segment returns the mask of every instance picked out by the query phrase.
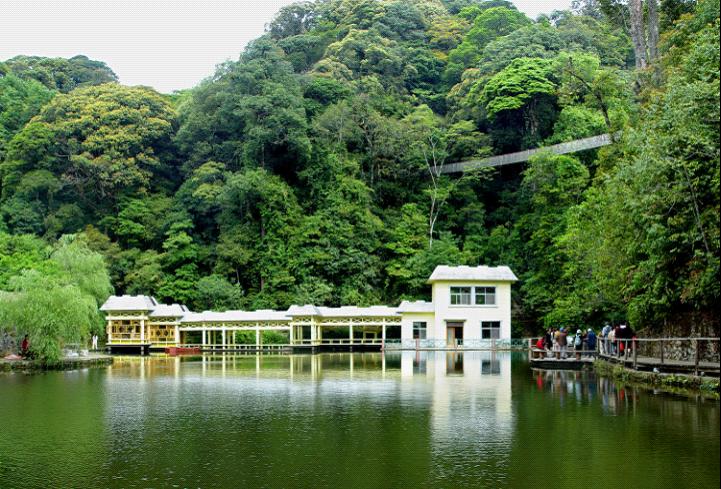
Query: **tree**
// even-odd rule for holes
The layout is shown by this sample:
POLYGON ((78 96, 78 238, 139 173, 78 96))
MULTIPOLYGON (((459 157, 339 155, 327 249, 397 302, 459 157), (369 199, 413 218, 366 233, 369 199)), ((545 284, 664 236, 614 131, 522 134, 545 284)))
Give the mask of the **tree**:
POLYGON ((494 39, 507 35, 523 26, 530 25, 531 21, 525 15, 514 8, 500 7, 492 7, 484 10, 474 18, 472 27, 466 34, 462 43, 449 53, 447 70, 445 76, 448 84, 452 85, 458 82, 464 69, 474 66, 479 61, 482 50, 494 39))
POLYGON ((7 143, 28 121, 40 111, 41 107, 47 103, 53 97, 54 93, 39 82, 32 80, 24 80, 11 73, 0 77, 0 161, 2 161, 7 143))
POLYGON ((78 204, 85 214, 85 224, 103 213, 115 211, 123 197, 161 188, 173 177, 170 142, 174 123, 175 113, 164 98, 150 89, 139 87, 128 88, 115 84, 106 84, 100 86, 77 89, 71 93, 57 96, 43 108, 42 112, 13 137, 7 148, 6 158, 0 165, 0 176, 2 180, 2 202, 20 199, 27 201, 24 189, 29 177, 42 173, 46 181, 52 176, 56 182, 44 187, 45 197, 37 199, 42 218, 52 213, 64 203, 78 204))
POLYGON ((229 177, 221 196, 222 210, 218 218, 221 232, 218 250, 219 258, 215 273, 221 273, 234 277, 244 290, 257 294, 258 299, 254 304, 259 307, 280 307, 284 304, 289 305, 289 294, 295 283, 296 244, 300 209, 292 189, 278 177, 262 169, 254 169, 237 173, 229 177))
POLYGON ((242 168, 264 168, 292 178, 292 174, 300 169, 309 155, 310 142, 307 136, 307 124, 300 84, 281 48, 269 38, 263 37, 250 44, 238 62, 228 62, 219 67, 213 79, 208 80, 195 89, 190 100, 181 107, 181 124, 175 140, 187 161, 183 166, 186 174, 209 160, 225 164, 229 170, 236 171, 242 168))
POLYGON ((89 59, 81 54, 68 59, 60 58, 49 58, 34 56, 17 56, 4 62, 7 71, 25 80, 35 80, 41 83, 51 90, 56 90, 66 93, 80 87, 109 83, 118 81, 117 75, 103 62, 89 59))
POLYGON ((21 247, 15 247, 8 263, 15 264, 13 275, 6 279, 5 284, 0 283, 0 328, 10 331, 19 337, 29 334, 31 352, 43 363, 52 363, 60 359, 61 349, 65 344, 86 342, 92 331, 102 331, 103 322, 98 308, 112 291, 110 280, 103 258, 88 248, 83 239, 72 236, 63 236, 51 253, 38 241, 23 239, 15 241, 21 247), (24 264, 18 268, 17 262, 24 264), (44 248, 41 254, 36 253, 44 248))
POLYGON ((471 90, 480 90, 480 101, 484 106, 490 119, 493 120, 513 118, 519 115, 523 126, 523 134, 526 139, 526 144, 531 145, 550 128, 544 111, 555 111, 555 98, 557 85, 552 60, 536 58, 518 58, 507 67, 490 79, 484 86, 479 83, 471 90))
POLYGON ((521 191, 526 205, 526 211, 518 220, 516 226, 525 244, 527 270, 523 276, 522 290, 526 307, 535 312, 536 317, 548 317, 557 296, 557 289, 560 284, 561 271, 566 258, 562 250, 555 244, 556 237, 562 235, 565 229, 565 214, 569 208, 580 202, 589 178, 589 172, 578 160, 570 156, 545 153, 530 158, 528 167, 524 173, 521 191))

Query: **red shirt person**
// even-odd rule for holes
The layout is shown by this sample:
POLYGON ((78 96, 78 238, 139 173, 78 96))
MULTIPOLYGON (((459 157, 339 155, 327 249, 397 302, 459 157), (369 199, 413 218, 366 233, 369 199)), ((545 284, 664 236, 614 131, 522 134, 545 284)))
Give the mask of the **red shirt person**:
POLYGON ((21 355, 24 357, 28 355, 29 351, 29 338, 27 334, 26 334, 23 339, 22 343, 21 344, 21 355))

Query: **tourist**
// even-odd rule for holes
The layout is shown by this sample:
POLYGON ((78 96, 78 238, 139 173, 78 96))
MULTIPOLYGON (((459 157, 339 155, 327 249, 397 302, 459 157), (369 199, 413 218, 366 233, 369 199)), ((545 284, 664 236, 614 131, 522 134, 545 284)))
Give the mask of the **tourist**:
POLYGON ((622 337, 621 330, 621 325, 617 324, 614 328, 613 333, 613 348, 615 356, 620 356, 621 348, 620 341, 622 337))
POLYGON ((29 336, 26 334, 23 339, 21 345, 21 351, 20 353, 23 358, 25 358, 29 357, 29 336))
POLYGON ((615 328, 611 327, 607 335, 608 349, 609 347, 608 354, 611 355, 615 355, 615 328))
POLYGON ((601 338, 602 340, 600 344, 602 347, 602 353, 608 355, 610 352, 610 347, 609 334, 612 328, 609 323, 605 323, 605 324, 601 332, 601 338))
POLYGON ((628 352, 629 341, 632 337, 628 334, 632 332, 631 331, 624 322, 623 324, 620 325, 619 330, 616 335, 616 338, 619 343, 619 356, 627 356, 628 352))
POLYGON ((581 354, 583 350, 583 338, 581 329, 577 329, 573 342, 573 345, 576 352, 576 359, 580 361, 581 354))
POLYGON ((92 336, 92 350, 97 351, 98 347, 98 336, 95 332, 92 336))
POLYGON ((568 347, 567 333, 565 327, 561 327, 558 333, 557 342, 560 353, 561 358, 566 358, 566 354, 568 347))
POLYGON ((544 349, 548 351, 552 350, 553 344, 553 332, 554 334, 553 328, 548 328, 544 337, 544 349))
POLYGON ((594 351, 595 353, 596 347, 597 338, 595 334, 595 333, 592 328, 588 328, 586 336, 586 341, 588 352, 589 350, 588 355, 592 355, 594 351))

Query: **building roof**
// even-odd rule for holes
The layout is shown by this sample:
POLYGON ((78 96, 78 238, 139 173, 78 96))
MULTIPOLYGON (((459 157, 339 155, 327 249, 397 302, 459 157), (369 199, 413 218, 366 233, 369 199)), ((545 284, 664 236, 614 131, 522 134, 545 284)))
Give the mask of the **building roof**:
POLYGON ((101 311, 151 311, 158 305, 157 301, 152 297, 143 295, 134 296, 130 295, 123 295, 121 296, 110 296, 100 308, 101 311))
POLYGON ((320 315, 318 308, 313 305, 307 304, 302 306, 296 305, 291 305, 287 311, 288 316, 315 316, 320 315))
POLYGON ((435 308, 433 303, 419 300, 420 301, 403 301, 398 308, 398 312, 404 313, 424 313, 435 312, 435 308))
POLYGON ((509 267, 505 266, 492 267, 486 266, 468 267, 470 266, 451 266, 441 265, 436 267, 428 280, 428 284, 438 281, 478 281, 501 282, 513 282, 518 280, 509 267))
POLYGON ((263 310, 251 311, 230 310, 222 312, 206 311, 199 313, 195 313, 191 312, 184 315, 181 322, 185 323, 206 322, 249 322, 272 321, 289 321, 290 318, 286 311, 263 310))
POLYGON ((174 304, 169 305, 165 304, 158 304, 152 311, 150 314, 151 317, 181 317, 185 315, 190 312, 188 308, 184 305, 174 304))
POLYGON ((395 308, 383 305, 374 305, 376 306, 360 307, 355 306, 327 307, 317 307, 321 317, 345 317, 349 316, 362 317, 393 316, 397 316, 399 311, 395 308))

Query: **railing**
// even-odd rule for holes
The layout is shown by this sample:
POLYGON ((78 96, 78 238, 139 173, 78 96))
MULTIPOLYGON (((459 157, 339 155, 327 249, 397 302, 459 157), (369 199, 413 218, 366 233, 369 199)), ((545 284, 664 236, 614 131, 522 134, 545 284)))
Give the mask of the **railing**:
POLYGON ((706 369, 718 370, 719 358, 719 338, 711 337, 669 337, 667 338, 645 338, 621 339, 613 341, 602 338, 603 346, 600 356, 625 361, 632 361, 633 367, 637 368, 639 357, 642 364, 654 363, 660 367, 671 366, 679 367, 681 366, 692 367, 697 375, 702 365, 706 369), (674 347, 676 351, 671 354, 665 350, 670 347, 674 347))
POLYGON ((117 344, 146 344, 151 342, 148 338, 141 340, 140 335, 138 335, 127 333, 112 333, 110 339, 107 344, 110 346, 117 344))
MULTIPOLYGON (((324 338, 319 340, 318 339, 312 340, 310 339, 294 340, 293 345, 383 345, 383 338, 356 338, 352 339, 348 338, 324 338)), ((388 339, 384 341, 387 343, 393 341, 388 339)))
POLYGON ((557 358, 564 355, 595 355, 604 358, 625 363, 631 363, 635 370, 639 364, 662 367, 669 366, 692 368, 697 374, 702 367, 706 370, 718 370, 719 356, 719 338, 711 337, 685 337, 608 339, 604 337, 597 337, 595 349, 590 350, 586 348, 578 350, 570 344, 563 350, 556 350, 554 345, 552 350, 539 349, 535 346, 538 338, 527 338, 529 353, 529 357, 535 357, 544 352, 557 358), (673 352, 667 351, 673 347, 673 352))
POLYGON ((185 348, 195 348, 209 350, 224 350, 245 351, 270 350, 285 350, 289 349, 293 346, 289 344, 264 344, 256 345, 255 343, 249 344, 235 344, 222 346, 222 344, 207 344, 187 343, 178 345, 178 347, 185 348))

